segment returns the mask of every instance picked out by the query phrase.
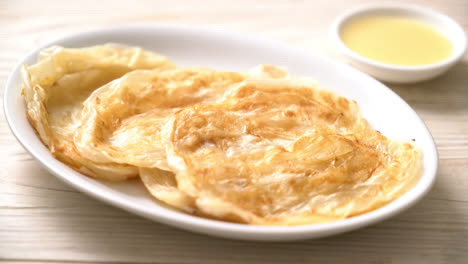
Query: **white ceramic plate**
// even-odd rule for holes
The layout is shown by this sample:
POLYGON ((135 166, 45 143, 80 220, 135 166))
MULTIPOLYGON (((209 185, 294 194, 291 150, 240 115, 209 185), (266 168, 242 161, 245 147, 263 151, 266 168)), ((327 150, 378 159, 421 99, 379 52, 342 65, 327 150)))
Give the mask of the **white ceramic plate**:
POLYGON ((106 29, 73 35, 47 44, 32 52, 19 62, 9 77, 5 88, 4 99, 5 114, 11 129, 19 141, 40 163, 59 178, 78 189, 100 200, 141 216, 172 226, 190 231, 223 237, 248 240, 281 241, 323 237, 355 229, 375 223, 398 213, 414 204, 427 193, 435 179, 438 159, 435 144, 426 126, 413 110, 399 97, 384 85, 372 78, 352 68, 310 51, 290 46, 274 41, 266 40, 251 36, 209 29, 166 25, 140 25, 106 29), (290 227, 274 227, 242 225, 200 218, 175 211, 160 204, 152 198, 138 181, 117 183, 102 182, 87 177, 75 171, 52 157, 47 148, 43 145, 26 119, 24 102, 20 94, 21 87, 19 69, 22 64, 33 64, 40 49, 53 44, 69 47, 82 47, 113 42, 139 46, 166 55, 180 66, 201 65, 223 70, 245 71, 258 64, 273 64, 287 67, 292 74, 312 77, 322 86, 357 101, 361 107, 364 115, 373 127, 389 137, 397 137, 407 139, 415 139, 422 147, 424 155, 424 174, 416 186, 407 193, 387 206, 363 215, 332 223, 290 227))

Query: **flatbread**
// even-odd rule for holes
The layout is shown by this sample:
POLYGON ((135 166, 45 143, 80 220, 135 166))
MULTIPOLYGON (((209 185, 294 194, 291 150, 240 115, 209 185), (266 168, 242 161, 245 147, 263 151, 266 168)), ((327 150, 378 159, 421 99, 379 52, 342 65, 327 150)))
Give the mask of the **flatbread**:
POLYGON ((84 174, 101 179, 120 180, 137 176, 137 169, 124 164, 113 165, 92 162, 78 152, 73 142, 73 135, 79 124, 83 103, 95 89, 135 69, 167 69, 176 67, 169 60, 160 55, 145 51, 137 47, 129 47, 111 44, 78 49, 71 49, 55 46, 40 52, 37 63, 31 66, 23 66, 22 71, 23 88, 22 93, 25 99, 27 111, 27 117, 43 142, 55 157, 84 174))
POLYGON ((74 141, 79 152, 93 162, 100 163, 125 164, 140 167, 170 170, 167 165, 165 149, 160 137, 160 129, 173 114, 184 107, 199 103, 216 101, 221 98, 229 87, 240 83, 245 79, 245 75, 231 72, 223 72, 201 68, 178 68, 165 71, 134 71, 117 80, 113 81, 97 90, 84 102, 84 108, 81 118, 81 124, 75 134, 74 141))
POLYGON ((81 117, 81 126, 75 131, 74 141, 78 151, 92 161, 98 163, 125 164, 138 167, 153 168, 170 171, 167 164, 165 147, 161 141, 160 132, 163 125, 179 110, 192 105, 213 102, 220 100, 231 90, 239 85, 246 79, 274 79, 287 78, 289 74, 280 68, 269 65, 259 65, 246 74, 218 71, 200 67, 190 68, 179 68, 163 71, 140 70, 131 72, 121 78, 101 87, 86 99, 81 117))
POLYGON ((195 200, 195 206, 204 213, 222 219, 240 218, 244 223, 266 225, 296 225, 334 221, 363 213, 377 208, 396 198, 413 184, 421 170, 421 153, 412 142, 391 141, 372 129, 362 117, 356 103, 327 91, 301 84, 300 82, 280 80, 258 80, 245 82, 223 102, 191 106, 178 112, 162 131, 167 147, 167 158, 171 169, 175 172, 178 189, 195 200))

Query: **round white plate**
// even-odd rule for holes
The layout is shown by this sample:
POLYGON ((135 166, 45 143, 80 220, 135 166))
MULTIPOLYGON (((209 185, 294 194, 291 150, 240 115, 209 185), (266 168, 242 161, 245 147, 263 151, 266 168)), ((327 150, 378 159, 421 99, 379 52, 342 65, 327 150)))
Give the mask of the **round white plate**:
POLYGON ((355 229, 375 223, 398 213, 414 204, 427 193, 435 179, 438 160, 436 148, 430 133, 420 118, 403 100, 388 88, 371 77, 343 64, 306 50, 269 40, 260 39, 253 36, 195 27, 164 25, 138 25, 112 28, 77 34, 49 43, 32 52, 21 60, 10 75, 5 87, 4 100, 4 108, 6 117, 11 129, 21 144, 45 167, 63 181, 100 200, 141 216, 175 227, 195 232, 229 238, 249 240, 281 241, 323 237, 355 229), (272 64, 286 67, 292 74, 312 77, 322 86, 357 101, 362 108, 363 114, 373 127, 388 137, 395 138, 414 139, 421 145, 424 156, 424 174, 416 186, 403 196, 386 206, 375 211, 341 221, 323 224, 287 227, 272 227, 244 225, 205 219, 178 212, 162 205, 152 198, 138 181, 115 183, 103 182, 89 178, 75 171, 52 157, 48 149, 43 145, 26 119, 24 101, 20 94, 21 86, 19 69, 22 64, 33 64, 40 49, 55 44, 67 47, 82 47, 112 42, 139 46, 165 55, 181 66, 200 65, 222 70, 246 71, 257 64, 272 64))

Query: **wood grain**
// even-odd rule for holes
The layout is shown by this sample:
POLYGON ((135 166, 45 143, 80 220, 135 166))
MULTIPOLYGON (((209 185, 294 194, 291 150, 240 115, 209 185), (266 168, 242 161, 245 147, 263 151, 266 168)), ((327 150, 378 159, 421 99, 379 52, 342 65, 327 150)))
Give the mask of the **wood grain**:
MULTIPOLYGON (((225 240, 185 232, 143 219, 97 201, 67 186, 45 171, 15 140, 2 115, 0 123, 0 263, 240 263, 322 263, 467 263, 468 255, 468 55, 445 75, 432 81, 411 85, 388 85, 412 106, 424 120, 434 136, 440 155, 440 167, 437 180, 431 192, 413 208, 387 221, 353 232, 329 238, 291 243, 260 243, 225 240)), ((278 39, 335 57, 336 53, 327 38, 328 27, 335 17, 345 10, 365 1, 210 1, 7 1, 0 1, 0 83, 4 84, 9 73, 16 62, 30 50, 38 45, 70 33, 108 26, 143 22, 193 24, 199 24, 243 32, 255 33, 261 36, 278 39)), ((447 14, 456 20, 468 31, 468 2, 461 0, 406 1, 432 7, 447 14)))

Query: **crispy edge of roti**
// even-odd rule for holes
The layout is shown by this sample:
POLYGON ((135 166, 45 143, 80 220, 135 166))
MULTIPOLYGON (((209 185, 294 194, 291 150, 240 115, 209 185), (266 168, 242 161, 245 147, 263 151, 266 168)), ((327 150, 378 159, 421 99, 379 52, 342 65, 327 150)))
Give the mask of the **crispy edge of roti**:
POLYGON ((62 146, 54 136, 54 131, 49 127, 47 105, 48 95, 47 90, 64 76, 74 73, 81 72, 91 69, 104 69, 111 65, 126 68, 130 71, 134 68, 152 68, 156 67, 171 68, 176 67, 166 58, 157 54, 144 51, 140 48, 113 44, 96 46, 80 49, 70 49, 54 46, 40 52, 37 63, 29 67, 22 65, 21 74, 23 86, 21 92, 26 104, 26 115, 28 120, 41 140, 49 149, 52 155, 76 170, 88 176, 106 180, 123 180, 136 177, 138 173, 137 168, 122 164, 116 166, 107 164, 96 164, 87 160, 79 154, 74 146, 62 146), (106 57, 93 56, 93 52, 109 55, 114 55, 115 63, 112 62, 112 56, 106 57), (66 59, 68 53, 72 57, 71 61, 66 59), (118 52, 124 53, 120 58, 118 52))

